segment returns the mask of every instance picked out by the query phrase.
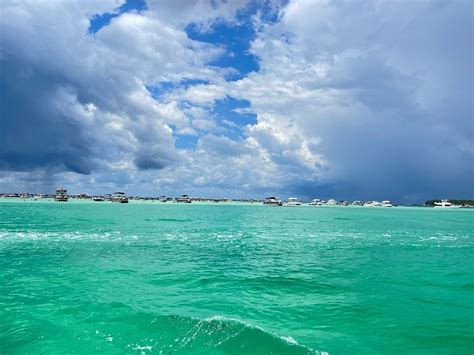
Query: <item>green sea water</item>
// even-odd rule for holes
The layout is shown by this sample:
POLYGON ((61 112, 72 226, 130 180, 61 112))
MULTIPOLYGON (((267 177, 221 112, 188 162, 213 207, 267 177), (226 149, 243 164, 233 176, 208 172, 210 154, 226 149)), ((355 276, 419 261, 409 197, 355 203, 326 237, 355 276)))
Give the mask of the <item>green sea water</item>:
POLYGON ((0 202, 0 354, 170 353, 175 354, 318 354, 472 354, 474 349, 474 210, 461 209, 330 207, 270 207, 261 205, 134 203, 127 204, 97 203, 12 202, 0 202))

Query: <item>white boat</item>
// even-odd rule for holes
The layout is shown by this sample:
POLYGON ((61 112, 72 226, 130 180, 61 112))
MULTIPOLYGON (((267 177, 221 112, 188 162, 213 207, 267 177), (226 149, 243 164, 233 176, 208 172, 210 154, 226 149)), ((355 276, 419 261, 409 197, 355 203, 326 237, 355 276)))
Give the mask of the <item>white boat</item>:
POLYGON ((382 200, 382 205, 380 206, 385 207, 393 207, 393 206, 390 201, 386 200, 384 200, 383 202, 382 200))
POLYGON ((60 202, 67 202, 69 197, 67 193, 67 190, 63 188, 58 188, 55 193, 54 197, 55 201, 60 202))
POLYGON ((301 206, 302 204, 298 199, 294 197, 290 197, 285 205, 286 206, 301 206))
POLYGON ((310 205, 317 206, 321 206, 325 203, 322 202, 325 202, 320 199, 313 199, 309 204, 310 205))
POLYGON ((332 206, 333 206, 337 205, 337 201, 334 199, 329 199, 326 204, 332 206))
POLYGON ((448 199, 444 199, 440 202, 436 202, 433 204, 435 204, 434 208, 459 208, 459 206, 455 205, 454 205, 447 200, 448 199))
POLYGON ((129 202, 127 197, 126 196, 124 192, 116 192, 112 194, 111 199, 112 202, 123 203, 127 203, 129 202))
POLYGON ((97 202, 101 202, 105 201, 104 197, 100 196, 94 196, 93 199, 93 201, 97 202))
POLYGON ((366 202, 365 202, 363 206, 366 207, 378 207, 382 205, 383 204, 377 201, 368 201, 366 202))
POLYGON ((277 206, 281 206, 283 205, 282 201, 277 198, 272 196, 273 197, 268 197, 263 200, 263 204, 266 205, 277 206))
POLYGON ((182 196, 175 199, 176 202, 181 203, 190 203, 192 202, 191 198, 187 195, 182 195, 182 196))
POLYGON ((356 200, 357 201, 354 201, 350 204, 353 206, 361 206, 362 205, 360 201, 356 200))

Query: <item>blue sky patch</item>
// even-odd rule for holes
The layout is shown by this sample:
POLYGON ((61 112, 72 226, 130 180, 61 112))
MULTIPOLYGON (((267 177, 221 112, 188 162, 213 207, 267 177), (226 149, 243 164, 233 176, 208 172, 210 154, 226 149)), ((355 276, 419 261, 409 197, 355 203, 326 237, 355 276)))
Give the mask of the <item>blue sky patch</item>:
POLYGON ((192 24, 186 28, 186 32, 189 38, 198 41, 210 43, 221 46, 226 49, 226 53, 208 64, 213 66, 222 67, 232 67, 239 72, 231 75, 226 79, 231 80, 237 80, 247 75, 248 73, 259 70, 257 58, 249 52, 250 42, 254 39, 256 34, 249 17, 247 20, 240 22, 236 25, 220 21, 214 24, 208 32, 201 32, 198 25, 192 24))
MULTIPOLYGON (((252 16, 258 15, 261 21, 268 23, 273 23, 278 21, 278 8, 272 1, 253 1, 245 8, 238 11, 235 22, 216 21, 208 31, 201 31, 199 25, 194 23, 187 26, 186 31, 189 38, 195 40, 214 44, 222 47, 226 49, 226 53, 208 64, 225 68, 230 67, 235 69, 239 72, 230 74, 225 78, 229 81, 239 80, 252 72, 258 72, 260 68, 257 57, 249 52, 250 44, 256 37, 256 31, 252 22, 252 16)), ((285 0, 281 0, 279 5, 284 5, 289 1, 285 0)))
POLYGON ((196 145, 198 138, 197 136, 193 136, 187 135, 183 136, 179 135, 174 135, 175 141, 175 147, 178 149, 193 149, 196 145))
POLYGON ((134 11, 138 11, 138 12, 142 11, 147 10, 146 0, 127 0, 127 1, 114 11, 115 12, 101 14, 97 14, 92 17, 90 21, 90 25, 88 31, 90 34, 94 34, 98 32, 102 28, 108 25, 112 19, 119 16, 124 13, 134 11))
POLYGON ((230 138, 237 138, 242 137, 242 128, 250 124, 257 124, 257 115, 249 110, 250 106, 250 102, 246 100, 241 100, 228 96, 225 99, 217 100, 211 112, 218 120, 221 126, 227 126, 228 130, 227 136, 230 138))

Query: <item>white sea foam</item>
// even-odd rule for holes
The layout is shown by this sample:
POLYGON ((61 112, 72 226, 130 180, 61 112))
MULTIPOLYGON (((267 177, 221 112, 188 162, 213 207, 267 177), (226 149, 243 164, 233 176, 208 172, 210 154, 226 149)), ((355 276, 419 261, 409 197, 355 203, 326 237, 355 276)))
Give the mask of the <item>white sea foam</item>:
POLYGON ((299 344, 293 337, 289 336, 280 336, 280 340, 281 339, 287 342, 288 343, 295 345, 299 345, 299 344))
POLYGON ((47 231, 43 232, 33 231, 20 231, 8 232, 0 231, 0 240, 17 240, 21 241, 34 240, 59 241, 94 240, 120 240, 125 238, 132 238, 135 236, 127 236, 123 235, 118 231, 113 232, 93 233, 75 231, 67 232, 53 232, 47 231))
MULTIPOLYGON (((262 328, 262 327, 255 325, 249 323, 235 318, 227 317, 220 315, 215 315, 201 320, 197 318, 193 318, 202 322, 213 322, 217 321, 222 322, 234 322, 242 325, 246 328, 255 329, 267 334, 273 337, 281 340, 291 345, 302 347, 308 350, 308 352, 317 354, 322 355, 330 355, 326 352, 316 351, 312 349, 305 345, 300 344, 297 340, 290 336, 279 336, 262 328)), ((234 335, 229 338, 237 335, 237 334, 234 335)))
MULTIPOLYGON (((147 351, 151 353, 154 347, 155 346, 149 345, 144 345, 132 344, 134 345, 129 344, 127 347, 131 348, 131 349, 136 351, 140 351, 140 355, 145 355, 147 351)), ((160 354, 162 354, 162 351, 160 351, 160 354)))
POLYGON ((149 345, 139 346, 141 345, 136 345, 131 349, 135 350, 139 350, 141 351, 146 350, 151 351, 153 348, 153 346, 149 345))

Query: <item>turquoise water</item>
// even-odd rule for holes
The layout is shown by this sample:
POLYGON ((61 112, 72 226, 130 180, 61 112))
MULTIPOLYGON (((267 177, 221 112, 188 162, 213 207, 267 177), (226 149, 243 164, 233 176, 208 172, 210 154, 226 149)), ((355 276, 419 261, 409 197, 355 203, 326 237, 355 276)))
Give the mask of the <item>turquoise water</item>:
POLYGON ((474 237, 474 211, 412 208, 302 207, 287 208, 256 205, 131 203, 127 205, 107 203, 0 202, 0 354, 28 353, 89 354, 94 352, 105 353, 299 354, 316 353, 343 354, 353 353, 472 354, 474 337, 474 270, 473 263, 474 237))

